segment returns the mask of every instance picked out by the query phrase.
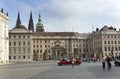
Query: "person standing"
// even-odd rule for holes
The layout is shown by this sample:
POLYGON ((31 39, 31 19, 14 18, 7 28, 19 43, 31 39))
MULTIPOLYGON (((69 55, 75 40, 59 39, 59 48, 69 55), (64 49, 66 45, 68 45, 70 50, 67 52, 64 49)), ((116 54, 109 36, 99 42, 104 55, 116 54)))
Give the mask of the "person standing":
POLYGON ((111 61, 110 63, 111 59, 108 55, 106 59, 107 63, 108 69, 109 71, 111 68, 111 61))
POLYGON ((103 56, 102 61, 102 66, 103 70, 105 70, 106 64, 106 58, 107 57, 103 56))

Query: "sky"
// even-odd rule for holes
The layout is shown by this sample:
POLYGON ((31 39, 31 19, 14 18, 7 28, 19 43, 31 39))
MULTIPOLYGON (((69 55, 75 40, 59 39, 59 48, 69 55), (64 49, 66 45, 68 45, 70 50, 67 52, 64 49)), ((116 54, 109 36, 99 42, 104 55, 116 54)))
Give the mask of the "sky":
POLYGON ((36 27, 36 23, 38 22, 38 16, 40 13, 42 21, 43 22, 45 31, 50 32, 73 32, 86 33, 91 32, 97 28, 101 29, 104 25, 112 26, 116 28, 118 31, 120 24, 120 0, 0 0, 0 9, 3 8, 5 13, 8 12, 9 16, 9 29, 11 29, 15 26, 18 13, 19 10, 20 14, 20 17, 22 25, 24 25, 28 28, 28 24, 30 15, 30 11, 32 11, 34 23, 34 27, 36 27))

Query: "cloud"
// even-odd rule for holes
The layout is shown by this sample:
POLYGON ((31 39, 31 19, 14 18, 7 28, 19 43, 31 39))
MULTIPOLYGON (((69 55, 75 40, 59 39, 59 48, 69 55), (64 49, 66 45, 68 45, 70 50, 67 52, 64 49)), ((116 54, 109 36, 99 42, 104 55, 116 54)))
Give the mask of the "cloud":
POLYGON ((91 23, 90 25, 88 21, 87 23, 87 17, 91 15, 91 14, 95 14, 103 12, 101 11, 106 9, 105 7, 101 7, 102 4, 103 6, 103 3, 100 5, 100 3, 93 0, 89 1, 83 0, 75 0, 77 1, 69 0, 50 0, 50 2, 46 5, 48 6, 43 7, 43 11, 46 15, 47 16, 49 17, 49 21, 50 25, 54 26, 55 28, 61 30, 59 31, 63 31, 65 30, 70 31, 73 27, 75 30, 76 31, 80 31, 82 29, 86 30, 87 29, 82 27, 87 27, 91 25, 91 23), (97 6, 100 6, 99 8, 99 9, 94 8, 97 6))
POLYGON ((94 25, 94 27, 98 27, 100 28, 104 25, 109 24, 107 25, 112 25, 118 27, 120 20, 120 1, 118 0, 53 0, 41 1, 37 0, 32 2, 30 1, 28 2, 24 2, 24 0, 18 3, 18 1, 13 0, 17 6, 20 11, 22 11, 23 23, 28 23, 29 15, 29 11, 32 10, 33 12, 33 17, 35 25, 37 23, 38 15, 39 11, 40 11, 42 20, 45 26, 45 30, 48 31, 69 31, 86 32, 90 32, 91 30, 92 25, 94 25))
POLYGON ((49 20, 50 25, 51 25, 55 28, 61 31, 68 30, 66 31, 70 31, 71 28, 74 27, 74 30, 80 32, 85 32, 92 31, 89 29, 93 26, 91 25, 97 25, 94 27, 102 27, 104 25, 108 24, 112 25, 113 24, 113 26, 119 23, 113 23, 115 19, 118 20, 119 20, 120 8, 119 10, 120 5, 120 1, 118 0, 49 0, 51 1, 47 4, 48 5, 42 8, 44 9, 42 9, 44 13, 49 18, 48 22, 49 20))

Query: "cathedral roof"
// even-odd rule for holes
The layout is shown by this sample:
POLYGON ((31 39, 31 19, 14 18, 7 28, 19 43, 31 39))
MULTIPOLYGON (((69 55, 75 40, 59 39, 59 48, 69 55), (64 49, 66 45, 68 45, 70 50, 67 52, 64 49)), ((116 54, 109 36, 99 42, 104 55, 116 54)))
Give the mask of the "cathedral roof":
POLYGON ((12 28, 15 29, 28 29, 23 25, 19 25, 19 26, 12 28))
POLYGON ((21 24, 20 15, 18 11, 18 16, 16 22, 16 26, 12 29, 28 29, 23 25, 21 24))

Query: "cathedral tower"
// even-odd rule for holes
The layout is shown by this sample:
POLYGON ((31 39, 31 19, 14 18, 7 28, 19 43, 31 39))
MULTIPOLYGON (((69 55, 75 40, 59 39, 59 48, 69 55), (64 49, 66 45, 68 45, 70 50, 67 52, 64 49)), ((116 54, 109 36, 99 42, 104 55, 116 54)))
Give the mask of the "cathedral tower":
POLYGON ((39 14, 38 23, 36 25, 36 32, 44 32, 44 28, 43 24, 41 20, 41 16, 39 14))
POLYGON ((16 26, 14 27, 18 27, 18 29, 21 24, 21 22, 19 12, 18 13, 18 18, 17 16, 16 26))
POLYGON ((28 26, 28 30, 32 30, 34 33, 34 25, 32 16, 32 12, 30 12, 30 17, 28 26))

